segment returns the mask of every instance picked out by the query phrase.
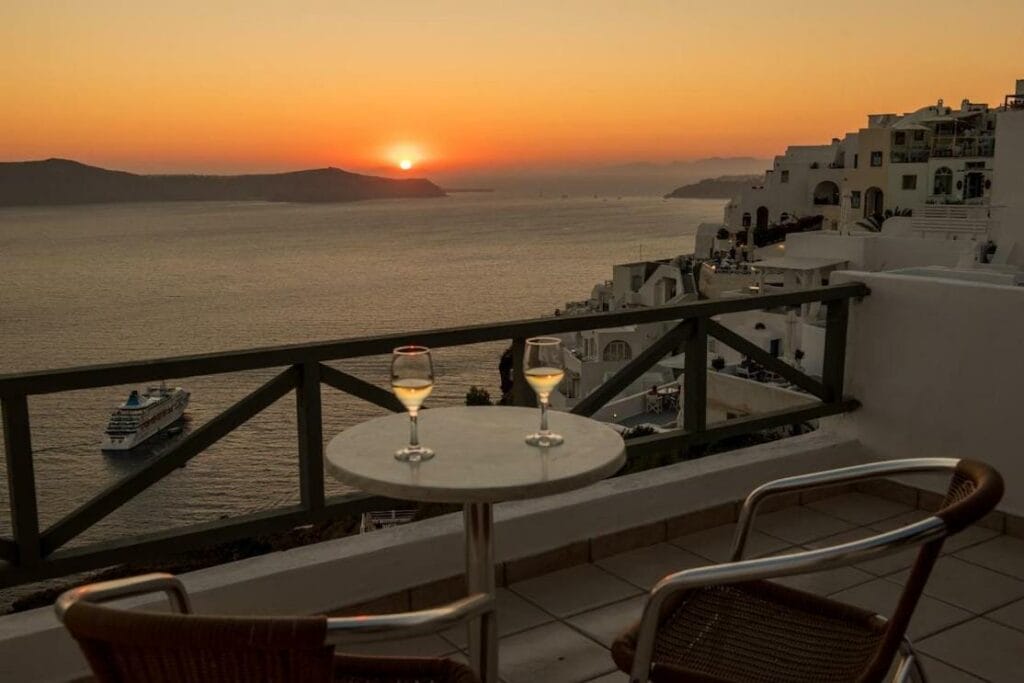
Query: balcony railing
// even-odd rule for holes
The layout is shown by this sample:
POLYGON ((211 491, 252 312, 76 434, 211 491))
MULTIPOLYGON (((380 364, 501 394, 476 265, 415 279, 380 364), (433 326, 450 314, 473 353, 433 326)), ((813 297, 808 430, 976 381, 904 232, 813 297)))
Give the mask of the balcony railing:
POLYGON ((411 340, 430 347, 448 347, 512 339, 514 361, 513 403, 533 406, 535 398, 521 375, 526 337, 667 321, 678 323, 574 407, 573 413, 591 416, 668 353, 685 352, 683 428, 629 441, 628 458, 692 447, 776 427, 797 424, 855 409, 858 401, 843 395, 847 322, 850 299, 868 295, 868 288, 858 282, 801 291, 723 300, 706 300, 656 308, 490 324, 154 360, 5 375, 0 376, 0 386, 12 536, 0 539, 0 588, 133 561, 158 560, 198 548, 378 509, 402 507, 401 503, 357 493, 325 498, 321 390, 323 384, 393 411, 404 410, 389 391, 326 364, 330 361, 385 354, 411 340), (276 376, 128 476, 112 484, 45 529, 39 526, 28 396, 177 378, 284 367, 276 376), (292 391, 295 390, 300 503, 208 523, 68 548, 66 544, 292 391), (709 334, 820 399, 820 403, 706 425, 707 339, 709 334), (797 306, 818 300, 828 309, 822 379, 809 377, 713 320, 713 316, 740 311, 797 306))

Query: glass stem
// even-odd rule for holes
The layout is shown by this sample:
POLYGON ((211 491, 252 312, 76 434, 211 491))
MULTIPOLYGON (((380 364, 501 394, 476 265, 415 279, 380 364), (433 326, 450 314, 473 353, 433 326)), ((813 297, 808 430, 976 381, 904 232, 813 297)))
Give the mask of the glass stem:
POLYGON ((419 446, 418 437, 418 411, 410 411, 410 446, 415 447, 419 446))
POLYGON ((549 430, 548 423, 548 396, 540 396, 541 412, 541 419, 540 432, 545 435, 549 430))

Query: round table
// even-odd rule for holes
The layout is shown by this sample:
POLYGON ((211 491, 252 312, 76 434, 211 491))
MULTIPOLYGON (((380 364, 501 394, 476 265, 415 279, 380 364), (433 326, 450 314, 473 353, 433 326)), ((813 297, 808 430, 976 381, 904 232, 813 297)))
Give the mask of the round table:
MULTIPOLYGON (((373 494, 414 501, 462 503, 464 508, 468 592, 495 593, 492 503, 545 496, 580 488, 612 475, 625 463, 625 447, 621 436, 606 425, 590 419, 558 411, 549 412, 550 429, 566 438, 564 444, 546 449, 527 445, 523 439, 538 428, 539 409, 508 407, 453 407, 424 410, 419 414, 419 441, 436 452, 432 459, 418 463, 400 462, 392 455, 409 441, 409 418, 405 413, 382 417, 351 427, 332 439, 326 450, 327 470, 340 481, 373 494)), ((497 628, 492 612, 470 624, 470 661, 484 683, 497 682, 497 628)))

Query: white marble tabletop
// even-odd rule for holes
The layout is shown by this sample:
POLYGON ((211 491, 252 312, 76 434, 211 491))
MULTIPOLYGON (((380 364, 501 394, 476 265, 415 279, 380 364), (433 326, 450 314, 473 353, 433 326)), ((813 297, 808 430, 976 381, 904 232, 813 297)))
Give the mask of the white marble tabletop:
POLYGON ((397 414, 374 419, 348 429, 332 439, 326 449, 327 470, 340 481, 366 492, 400 499, 430 502, 495 502, 539 497, 581 488, 616 473, 625 462, 625 447, 621 436, 608 426, 590 419, 558 411, 549 412, 550 428, 565 437, 564 444, 546 449, 526 445, 524 438, 539 427, 539 409, 512 407, 448 407, 421 411, 419 419, 419 442, 435 451, 435 457, 420 463, 400 462, 393 457, 394 452, 409 442, 409 415, 397 414))

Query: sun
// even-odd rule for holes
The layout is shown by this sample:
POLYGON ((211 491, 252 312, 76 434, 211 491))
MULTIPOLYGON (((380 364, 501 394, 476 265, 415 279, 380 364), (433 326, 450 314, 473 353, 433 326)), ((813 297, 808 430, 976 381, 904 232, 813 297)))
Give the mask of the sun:
POLYGON ((403 170, 410 170, 413 166, 413 162, 408 159, 402 159, 399 163, 399 167, 403 170))

